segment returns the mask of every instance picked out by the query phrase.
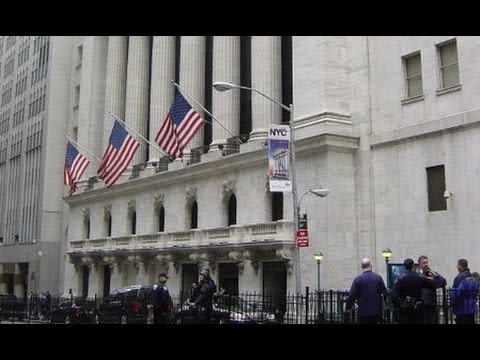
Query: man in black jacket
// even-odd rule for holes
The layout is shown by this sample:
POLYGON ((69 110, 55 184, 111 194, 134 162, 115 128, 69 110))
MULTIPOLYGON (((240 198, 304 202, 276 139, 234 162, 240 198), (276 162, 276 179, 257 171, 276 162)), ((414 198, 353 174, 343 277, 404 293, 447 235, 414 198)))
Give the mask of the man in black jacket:
POLYGON ((213 297, 216 291, 216 285, 213 280, 210 276, 210 271, 208 268, 204 268, 199 271, 198 283, 197 288, 194 294, 194 299, 189 300, 188 302, 193 312, 198 323, 210 323, 212 315, 213 307, 213 297))
POLYGON ((422 277, 417 273, 413 271, 414 259, 409 258, 404 261, 404 266, 406 271, 397 281, 394 286, 394 295, 397 301, 398 307, 398 319, 400 324, 419 324, 423 323, 423 317, 421 297, 422 288, 428 288, 435 289, 433 281, 425 277, 422 277))
POLYGON ((419 268, 420 272, 420 276, 424 277, 431 280, 434 283, 435 289, 429 288, 422 288, 421 295, 421 299, 423 303, 423 318, 425 324, 438 324, 437 295, 436 289, 440 288, 444 288, 446 285, 446 279, 436 272, 431 269, 429 265, 429 261, 427 256, 421 255, 418 259, 419 268))
POLYGON ((171 297, 168 289, 165 284, 167 282, 168 276, 166 273, 160 273, 158 277, 158 283, 154 293, 154 324, 163 324, 168 323, 170 318, 172 307, 171 297))

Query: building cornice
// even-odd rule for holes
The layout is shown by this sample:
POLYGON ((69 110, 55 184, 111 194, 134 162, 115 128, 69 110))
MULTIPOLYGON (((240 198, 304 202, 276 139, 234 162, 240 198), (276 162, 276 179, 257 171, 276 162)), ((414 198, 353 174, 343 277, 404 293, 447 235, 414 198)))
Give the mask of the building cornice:
POLYGON ((370 137, 370 146, 372 149, 376 149, 394 145, 422 138, 428 138, 476 127, 480 126, 480 109, 472 109, 474 110, 466 111, 461 113, 449 115, 445 117, 422 123, 403 127, 375 134, 370 137))

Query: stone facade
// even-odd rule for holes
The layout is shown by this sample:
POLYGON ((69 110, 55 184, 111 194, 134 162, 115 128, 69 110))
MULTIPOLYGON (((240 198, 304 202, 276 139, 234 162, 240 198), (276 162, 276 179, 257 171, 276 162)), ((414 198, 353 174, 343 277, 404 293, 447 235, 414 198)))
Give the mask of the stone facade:
MULTIPOLYGON (((98 162, 93 159, 75 195, 66 197, 61 215, 49 223, 60 247, 58 291, 91 296, 133 283, 154 283, 159 272, 168 270, 171 293, 187 289, 197 267, 209 266, 217 282, 227 281, 239 291, 276 292, 295 292, 295 268, 300 265, 301 285, 317 288, 317 266, 313 254, 323 252, 321 288, 346 289, 358 272, 361 257, 373 258, 374 269, 385 277, 385 264, 380 252, 387 247, 394 253, 390 261, 395 263, 424 254, 429 255, 432 266, 449 280, 456 276, 455 261, 462 256, 469 259, 472 270, 480 266, 475 238, 477 225, 475 200, 480 196, 475 176, 480 171, 475 164, 478 142, 480 37, 431 37, 291 37, 291 41, 280 37, 167 37, 152 37, 72 37, 63 61, 71 66, 54 75, 57 80, 68 78, 69 91, 51 90, 51 97, 58 105, 52 112, 52 136, 63 131, 76 137, 77 141, 101 158, 113 123, 110 110, 152 141, 173 99, 174 85, 170 82, 178 71, 179 85, 222 120, 230 132, 213 122, 210 143, 205 132, 197 135, 189 149, 206 145, 206 149, 195 162, 189 151, 184 160, 164 163, 154 146, 144 143, 131 166, 111 189, 95 179, 98 162), (300 206, 308 212, 310 247, 295 249, 292 195, 284 192, 281 219, 271 220, 280 211, 273 208, 267 180, 266 125, 282 123, 281 107, 252 92, 249 139, 233 151, 216 151, 228 145, 228 136, 242 135, 240 122, 245 121, 238 89, 223 94, 210 89, 207 82, 230 81, 253 87, 283 103, 290 88, 294 110, 297 191, 299 198, 306 190, 322 187, 332 190, 327 198, 304 197, 300 206), (452 194, 444 211, 429 211, 426 168, 444 164, 446 189, 452 194), (443 89, 439 82, 439 46, 455 40, 458 55, 459 85, 443 89), (423 95, 412 100, 405 96, 405 55, 420 53, 423 95), (236 223, 229 226, 229 204, 234 194, 236 201, 236 223), (198 207, 198 227, 190 228, 193 205, 198 207), (291 86, 285 74, 285 64, 291 64, 291 86), (67 123, 55 123, 62 113, 67 123), (250 69, 243 67, 248 54, 250 69), (291 58, 284 54, 291 45, 291 58), (299 250, 299 264, 294 263, 299 250)), ((63 142, 57 141, 56 152, 47 159, 56 167, 45 176, 48 180, 60 178, 64 155, 63 142)), ((66 191, 48 200, 61 204, 66 191)))

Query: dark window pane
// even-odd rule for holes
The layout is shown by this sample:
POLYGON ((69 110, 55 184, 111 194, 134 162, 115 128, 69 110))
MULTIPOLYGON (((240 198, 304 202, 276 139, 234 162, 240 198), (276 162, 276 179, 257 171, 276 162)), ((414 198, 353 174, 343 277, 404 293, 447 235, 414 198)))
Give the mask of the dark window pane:
POLYGON ((444 165, 426 168, 427 172, 427 183, 428 199, 429 211, 447 210, 447 204, 445 199, 444 194, 446 188, 445 183, 445 174, 444 165))

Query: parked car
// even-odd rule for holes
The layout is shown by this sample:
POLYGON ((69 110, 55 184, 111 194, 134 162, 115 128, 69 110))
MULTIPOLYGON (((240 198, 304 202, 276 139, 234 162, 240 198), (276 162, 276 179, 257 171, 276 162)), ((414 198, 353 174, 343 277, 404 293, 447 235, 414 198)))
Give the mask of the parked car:
MULTIPOLYGON (((249 302, 238 296, 230 295, 220 295, 214 297, 211 320, 212 323, 222 324, 227 323, 241 324, 246 323, 278 323, 278 319, 275 313, 263 310, 259 303, 249 302)), ((187 303, 185 302, 181 308, 175 313, 175 323, 188 323, 194 321, 194 313, 187 303)))
POLYGON ((11 294, 6 294, 4 295, 0 295, 0 312, 1 318, 5 320, 9 318, 15 318, 22 321, 26 314, 26 302, 19 298, 15 295, 11 294))
MULTIPOLYGON (((188 305, 186 300, 181 307, 177 310, 174 316, 174 323, 179 324, 183 324, 194 323, 196 320, 195 313, 196 309, 188 305)), ((217 324, 221 324, 228 323, 230 318, 230 314, 227 310, 219 308, 214 302, 212 310, 211 323, 217 324)))
POLYGON ((275 313, 264 308, 261 303, 253 301, 248 301, 236 295, 220 295, 213 299, 218 309, 229 313, 229 323, 258 323, 263 324, 272 323, 270 324, 278 323, 278 317, 275 313))
POLYGON ((53 305, 51 311, 47 315, 48 321, 51 323, 79 324, 80 323, 93 323, 95 318, 95 303, 93 300, 82 297, 77 297, 73 298, 69 297, 61 297, 57 304, 53 305))
POLYGON ((131 285, 114 291, 99 304, 95 318, 95 323, 119 323, 123 324, 138 323, 153 323, 153 293, 157 285, 131 285))

